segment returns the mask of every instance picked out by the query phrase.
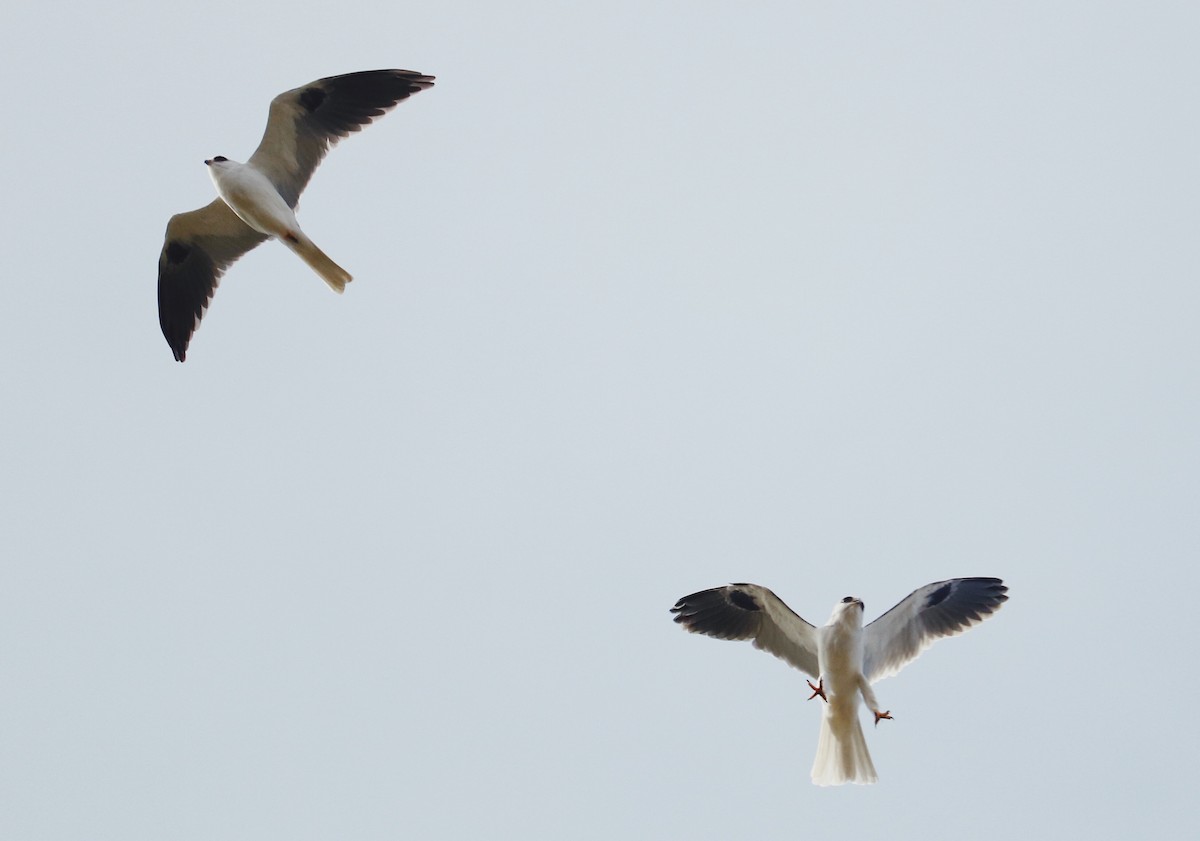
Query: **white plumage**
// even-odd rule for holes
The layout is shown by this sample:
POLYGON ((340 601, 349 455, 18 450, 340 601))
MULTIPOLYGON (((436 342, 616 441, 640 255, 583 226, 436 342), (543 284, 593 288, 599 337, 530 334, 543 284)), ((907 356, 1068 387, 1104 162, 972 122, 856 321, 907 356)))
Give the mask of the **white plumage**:
POLYGON ((336 264, 302 231, 292 208, 288 206, 276 188, 262 172, 250 163, 242 164, 220 156, 204 162, 210 167, 209 172, 220 197, 241 220, 256 231, 277 239, 300 257, 336 292, 341 294, 352 277, 347 271, 336 264))
POLYGON ((858 715, 860 701, 865 703, 878 721, 891 718, 890 712, 881 708, 871 684, 897 673, 938 638, 957 634, 988 617, 1007 600, 1007 587, 998 578, 955 578, 919 588, 878 619, 863 628, 863 601, 848 596, 836 605, 828 623, 820 629, 803 620, 768 588, 753 584, 733 584, 696 593, 680 599, 672 609, 676 621, 690 631, 730 640, 749 640, 817 680, 812 696, 826 699, 811 778, 816 785, 873 784, 877 778, 858 715))

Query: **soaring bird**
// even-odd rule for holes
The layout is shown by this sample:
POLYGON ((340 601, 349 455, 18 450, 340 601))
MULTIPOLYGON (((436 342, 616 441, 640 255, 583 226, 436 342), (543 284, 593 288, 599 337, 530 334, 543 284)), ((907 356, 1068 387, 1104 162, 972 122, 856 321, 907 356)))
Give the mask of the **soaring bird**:
POLYGON ((751 640, 754 646, 775 655, 815 679, 809 700, 820 696, 825 702, 812 779, 816 785, 869 784, 878 780, 858 717, 860 698, 874 715, 875 723, 893 717, 877 700, 871 685, 898 672, 939 638, 955 635, 990 617, 1007 599, 1007 588, 999 578, 975 577, 939 581, 917 589, 878 619, 863 627, 864 603, 849 595, 836 604, 828 624, 818 629, 800 617, 768 588, 744 582, 698 592, 680 599, 672 609, 674 620, 689 631, 729 640, 751 640))
POLYGON ((276 96, 271 102, 266 129, 259 146, 244 165, 220 155, 205 161, 220 197, 201 208, 171 217, 159 261, 158 293, 160 325, 177 361, 184 362, 189 343, 224 271, 241 256, 267 239, 276 238, 299 256, 333 289, 340 293, 352 277, 325 254, 301 231, 294 214, 298 199, 325 154, 339 140, 361 129, 408 97, 434 85, 434 77, 407 70, 374 70, 324 78, 276 96))

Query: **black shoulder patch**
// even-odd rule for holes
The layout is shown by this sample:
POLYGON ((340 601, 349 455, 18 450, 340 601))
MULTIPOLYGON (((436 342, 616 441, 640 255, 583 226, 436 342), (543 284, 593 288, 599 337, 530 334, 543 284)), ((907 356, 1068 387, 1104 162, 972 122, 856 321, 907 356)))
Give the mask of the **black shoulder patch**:
POLYGON ((761 608, 752 596, 740 590, 732 590, 729 594, 729 601, 735 606, 748 611, 759 611, 761 608))
POLYGON ((945 600, 952 589, 953 584, 948 582, 930 594, 927 600, 927 607, 933 607, 945 600))
POLYGON ((171 241, 165 248, 164 253, 168 262, 174 264, 180 264, 186 259, 191 250, 189 247, 177 241, 171 241))
POLYGON ((299 98, 301 105, 310 112, 316 111, 324 101, 326 97, 326 93, 321 88, 315 87, 309 87, 302 92, 299 98))

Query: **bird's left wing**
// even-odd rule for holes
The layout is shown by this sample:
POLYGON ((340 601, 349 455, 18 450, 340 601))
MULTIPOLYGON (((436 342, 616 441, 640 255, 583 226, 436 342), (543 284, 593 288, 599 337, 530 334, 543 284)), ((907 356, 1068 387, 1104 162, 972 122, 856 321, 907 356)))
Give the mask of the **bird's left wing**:
POLYGON ((741 583, 699 592, 681 598, 671 610, 675 615, 674 620, 690 631, 728 640, 752 640, 754 646, 775 655, 814 678, 819 676, 817 637, 816 629, 793 611, 770 590, 759 585, 741 583))
POLYGON ((864 677, 872 683, 897 673, 937 639, 958 634, 988 617, 1008 599, 1007 588, 1000 579, 977 577, 953 579, 932 583, 918 589, 864 629, 864 677))
POLYGON ((260 144, 248 162, 267 175, 289 206, 295 208, 300 195, 329 148, 339 140, 361 129, 408 97, 432 86, 435 78, 408 70, 375 70, 324 78, 276 96, 271 103, 267 126, 260 144))
POLYGON ((158 300, 161 329, 178 362, 184 362, 190 340, 205 312, 222 274, 238 258, 268 238, 241 221, 220 197, 204 207, 172 216, 167 227, 164 245, 159 260, 158 300))

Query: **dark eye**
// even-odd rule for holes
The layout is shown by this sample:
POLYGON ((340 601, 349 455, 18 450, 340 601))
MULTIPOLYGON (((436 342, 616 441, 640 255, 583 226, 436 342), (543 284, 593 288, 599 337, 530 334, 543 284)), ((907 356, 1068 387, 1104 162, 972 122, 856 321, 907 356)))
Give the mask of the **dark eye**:
POLYGON ((228 160, 226 157, 222 156, 216 156, 213 160, 217 162, 224 162, 228 160))
POLYGON ((850 603, 854 601, 853 597, 849 596, 843 598, 842 602, 845 603, 850 603))

